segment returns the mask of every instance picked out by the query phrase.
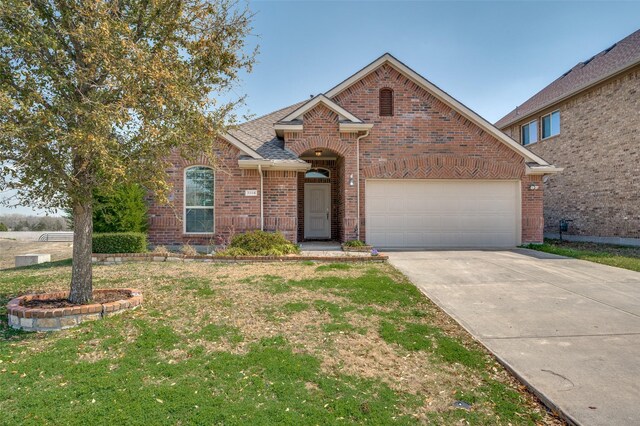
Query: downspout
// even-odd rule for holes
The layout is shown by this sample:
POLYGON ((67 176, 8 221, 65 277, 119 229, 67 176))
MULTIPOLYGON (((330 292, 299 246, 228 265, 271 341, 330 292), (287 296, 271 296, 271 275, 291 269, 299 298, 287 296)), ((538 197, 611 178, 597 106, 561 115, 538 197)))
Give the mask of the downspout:
POLYGON ((369 136, 370 130, 366 130, 366 132, 362 135, 357 137, 356 142, 356 153, 357 181, 357 240, 360 240, 360 227, 361 223, 360 218, 360 146, 359 144, 361 139, 369 136))
POLYGON ((261 231, 264 231, 264 214, 263 193, 263 173, 261 167, 261 165, 258 165, 258 169, 260 174, 260 227, 261 231))

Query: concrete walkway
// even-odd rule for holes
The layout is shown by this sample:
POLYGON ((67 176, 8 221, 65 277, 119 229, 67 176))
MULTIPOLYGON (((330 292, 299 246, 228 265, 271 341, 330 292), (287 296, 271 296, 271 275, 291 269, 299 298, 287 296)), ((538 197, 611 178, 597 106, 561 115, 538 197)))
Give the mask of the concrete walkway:
POLYGON ((543 400, 559 409, 572 422, 585 425, 640 425, 640 273, 523 249, 508 251, 448 251, 388 252, 391 263, 402 271, 430 298, 461 324, 499 358, 510 369, 533 388, 543 400))

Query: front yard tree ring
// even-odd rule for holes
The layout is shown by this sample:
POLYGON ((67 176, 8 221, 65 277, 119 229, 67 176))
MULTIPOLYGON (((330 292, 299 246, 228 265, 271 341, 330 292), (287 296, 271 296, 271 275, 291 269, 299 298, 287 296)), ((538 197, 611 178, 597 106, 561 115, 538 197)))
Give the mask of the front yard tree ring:
POLYGON ((142 304, 143 298, 140 290, 131 288, 122 288, 120 289, 99 289, 93 291, 94 303, 83 305, 73 305, 67 300, 69 292, 60 292, 24 295, 13 299, 7 304, 8 322, 12 328, 28 331, 55 331, 74 327, 86 321, 93 321, 131 309, 135 309, 142 304))

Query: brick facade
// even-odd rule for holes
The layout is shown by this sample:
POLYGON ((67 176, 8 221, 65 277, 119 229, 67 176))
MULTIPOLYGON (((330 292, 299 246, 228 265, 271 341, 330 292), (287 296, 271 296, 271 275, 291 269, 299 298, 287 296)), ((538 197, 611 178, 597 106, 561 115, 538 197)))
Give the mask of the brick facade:
MULTIPOLYGON (((519 180, 522 187, 522 242, 542 242, 543 221, 542 214, 542 185, 535 191, 528 189, 531 182, 541 183, 540 176, 526 176, 523 157, 432 95, 389 64, 385 64, 336 95, 332 100, 366 123, 373 124, 370 134, 360 140, 360 170, 356 167, 356 140, 364 131, 340 132, 339 115, 321 102, 304 114, 302 130, 284 131, 283 143, 286 150, 300 156, 321 148, 334 156, 335 160, 310 160, 312 167, 325 167, 331 170, 332 206, 331 238, 341 241, 356 239, 360 230, 360 238, 366 241, 365 200, 366 180, 376 178, 419 179, 464 179, 519 180), (380 88, 393 89, 394 115, 382 117, 378 115, 380 88), (360 173, 360 221, 358 225, 357 183, 360 173)), ((151 205, 150 242, 157 244, 206 244, 223 241, 231 234, 260 227, 260 194, 256 197, 245 197, 245 189, 260 189, 260 177, 257 171, 239 169, 237 162, 241 152, 222 141, 227 148, 219 150, 216 168, 215 219, 215 235, 184 235, 182 231, 184 169, 190 165, 176 156, 170 158, 173 166, 169 171, 173 188, 173 207, 151 205)), ((283 232, 291 241, 301 241, 304 234, 304 172, 264 171, 264 230, 283 232)))
POLYGON ((568 233, 586 237, 607 237, 640 238, 640 154, 640 67, 636 67, 628 72, 572 97, 561 103, 549 107, 532 117, 526 117, 503 130, 520 143, 521 137, 520 126, 555 110, 560 110, 560 134, 528 145, 529 149, 546 160, 565 169, 563 173, 549 177, 545 185, 544 208, 545 232, 557 234, 559 221, 563 218, 573 219, 568 233))

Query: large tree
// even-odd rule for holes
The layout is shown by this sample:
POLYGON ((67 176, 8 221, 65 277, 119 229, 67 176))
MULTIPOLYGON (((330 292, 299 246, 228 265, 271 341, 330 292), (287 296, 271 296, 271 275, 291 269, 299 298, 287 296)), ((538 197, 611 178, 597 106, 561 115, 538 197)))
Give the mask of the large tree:
POLYGON ((72 210, 74 222, 73 260, 70 299, 73 303, 88 303, 92 297, 91 250, 93 196, 94 189, 135 181, 154 191, 160 200, 165 200, 168 188, 164 164, 169 153, 176 148, 187 158, 203 153, 212 155, 217 134, 233 121, 234 108, 240 99, 216 103, 219 94, 226 93, 237 82, 239 72, 251 70, 256 51, 247 51, 246 39, 251 29, 251 13, 233 0, 2 0, 0 11, 0 190, 13 189, 22 203, 42 208, 72 210))

